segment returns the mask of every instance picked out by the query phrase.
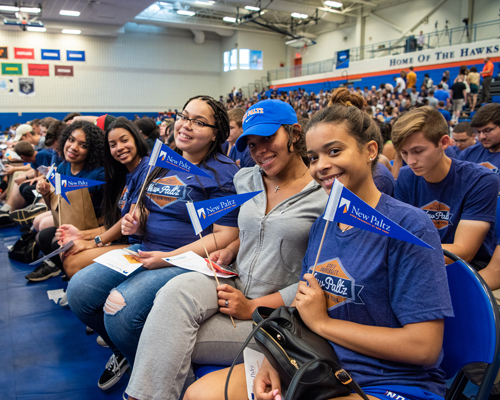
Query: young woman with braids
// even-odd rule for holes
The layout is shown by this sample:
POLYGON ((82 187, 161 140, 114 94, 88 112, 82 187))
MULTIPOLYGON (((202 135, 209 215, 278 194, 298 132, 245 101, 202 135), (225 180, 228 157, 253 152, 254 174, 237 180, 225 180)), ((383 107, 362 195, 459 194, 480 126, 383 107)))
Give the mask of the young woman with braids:
MULTIPOLYGON (((194 233, 185 204, 189 201, 195 202, 234 194, 233 177, 238 170, 234 162, 221 153, 221 146, 227 139, 229 132, 229 122, 227 113, 222 104, 207 96, 196 96, 187 101, 175 124, 175 140, 178 152, 189 161, 204 170, 216 179, 200 177, 187 173, 159 168, 153 170, 147 180, 143 196, 139 199, 137 208, 122 218, 122 231, 124 235, 143 234, 142 244, 134 244, 128 248, 139 253, 141 257, 136 257, 143 265, 127 277, 103 265, 94 263, 75 274, 69 283, 67 294, 69 305, 80 320, 98 332, 113 352, 104 372, 97 385, 104 390, 114 385, 134 361, 137 344, 146 318, 152 306, 157 291, 172 278, 189 271, 168 264, 161 259, 190 251, 205 256, 202 241, 194 233)), ((238 237, 237 210, 221 218, 203 232, 204 242, 210 252, 224 248, 238 237)))
POLYGON ((126 392, 130 399, 179 399, 184 385, 193 381, 192 363, 230 365, 252 327, 251 314, 258 305, 273 307, 291 303, 295 294, 311 225, 324 209, 328 197, 309 174, 306 162, 304 137, 293 108, 280 100, 265 100, 252 105, 243 118, 243 132, 234 145, 241 153, 247 146, 257 166, 241 169, 234 178, 237 193, 263 191, 241 206, 238 220, 239 238, 225 248, 221 247, 211 254, 211 261, 229 265, 234 258, 234 266, 238 271, 239 277, 222 281, 219 287, 212 277, 193 272, 177 276, 166 284, 158 293, 142 333, 130 382, 126 392), (237 327, 232 326, 229 316, 233 317, 237 327))

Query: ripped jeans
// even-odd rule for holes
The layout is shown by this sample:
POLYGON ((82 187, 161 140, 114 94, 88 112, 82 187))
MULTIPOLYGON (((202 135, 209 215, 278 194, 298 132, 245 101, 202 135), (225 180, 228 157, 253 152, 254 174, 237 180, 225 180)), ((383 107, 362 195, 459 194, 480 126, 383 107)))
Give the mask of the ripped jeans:
MULTIPOLYGON (((68 302, 71 309, 82 322, 99 333, 116 355, 123 354, 132 367, 134 360, 140 336, 147 317, 152 307, 157 291, 161 288, 171 279, 176 276, 189 271, 178 267, 169 267, 151 270, 141 267, 128 276, 123 275, 101 264, 94 263, 76 273, 69 282, 67 293, 68 302)), ((127 248, 136 251, 142 248, 140 244, 135 244, 127 248)))

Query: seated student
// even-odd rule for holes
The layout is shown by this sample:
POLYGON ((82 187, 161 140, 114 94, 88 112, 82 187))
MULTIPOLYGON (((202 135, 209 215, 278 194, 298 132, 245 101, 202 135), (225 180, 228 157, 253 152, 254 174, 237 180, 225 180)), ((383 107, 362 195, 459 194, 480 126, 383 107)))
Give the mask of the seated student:
POLYGON ((437 106, 437 110, 442 114, 446 121, 448 125, 451 125, 451 115, 449 111, 444 108, 445 106, 445 105, 444 101, 439 101, 437 106))
POLYGON ((152 118, 147 117, 143 117, 133 122, 137 127, 145 140, 150 150, 152 150, 154 146, 156 139, 160 137, 160 132, 158 126, 152 118))
POLYGON ((459 159, 480 164, 494 171, 495 173, 500 174, 500 104, 496 103, 492 103, 481 107, 474 115, 471 120, 471 125, 474 129, 480 143, 470 147, 460 153, 459 159))
MULTIPOLYGON (((25 140, 32 144, 35 148, 35 150, 40 150, 45 148, 45 137, 40 134, 42 129, 46 131, 46 126, 44 122, 46 119, 44 118, 40 123, 40 130, 37 132, 33 131, 32 127, 28 125, 20 125, 16 130, 16 134, 13 140, 15 142, 25 140)), ((56 119, 51 118, 52 121, 56 119)))
POLYGON ((478 143, 475 137, 474 130, 471 126, 470 122, 464 121, 456 125, 453 129, 452 139, 456 143, 452 147, 458 156, 464 150, 478 143))
POLYGON ((130 211, 132 204, 135 206, 138 197, 148 169, 148 147, 142 136, 135 125, 128 120, 120 118, 111 124, 104 137, 104 166, 106 186, 104 184, 102 212, 104 219, 104 226, 91 230, 81 231, 72 225, 61 225, 56 232, 56 238, 64 243, 74 240, 75 245, 67 251, 63 263, 66 276, 70 278, 81 269, 91 264, 95 258, 109 251, 126 247, 130 244, 139 242, 139 236, 124 237, 122 241, 121 226, 121 218, 130 211))
MULTIPOLYGON (((307 251, 302 263, 302 275, 293 305, 297 308, 304 323, 314 332, 330 341, 335 350, 340 362, 369 396, 382 399, 402 398, 418 400, 441 399, 445 393, 445 375, 439 367, 442 358, 443 318, 453 315, 439 237, 431 222, 422 211, 379 192, 372 179, 372 171, 378 155, 375 124, 357 108, 339 103, 314 115, 308 127, 306 139, 311 175, 329 193, 336 178, 365 202, 393 221, 431 245, 435 249, 429 249, 339 223, 333 223, 327 231, 316 271, 320 271, 325 264, 333 265, 334 272, 321 271, 330 279, 335 276, 347 277, 348 285, 360 287, 359 298, 346 296, 324 281, 318 282, 311 273, 314 265, 326 222, 322 217, 318 218, 311 229, 307 251)), ((223 398, 227 369, 205 375, 187 390, 184 400, 217 400, 223 398)), ((265 359, 254 381, 255 399, 281 399, 280 377, 265 359)), ((241 363, 234 370, 229 383, 229 400, 248 399, 244 367, 241 363)), ((356 393, 341 399, 361 399, 356 393)))
POLYGON ((238 108, 227 111, 228 113, 230 124, 230 134, 226 143, 227 145, 227 149, 223 149, 225 153, 229 158, 233 159, 240 168, 251 167, 255 165, 255 161, 251 157, 248 147, 242 152, 238 151, 237 146, 236 148, 235 144, 237 140, 243 132, 242 126, 242 122, 245 112, 242 108, 238 108))
POLYGON ((213 278, 197 273, 184 274, 172 280, 159 291, 142 333, 131 379, 127 391, 129 398, 152 398, 179 399, 184 383, 193 381, 191 362, 230 363, 251 329, 251 314, 259 304, 274 307, 292 302, 300 272, 301 260, 305 252, 310 227, 325 207, 327 198, 319 185, 312 180, 306 164, 304 137, 293 108, 280 100, 266 100, 253 105, 243 119, 244 132, 235 144, 241 152, 248 146, 256 167, 239 170, 235 177, 235 185, 238 193, 260 190, 264 191, 241 206, 238 223, 240 238, 230 245, 211 254, 212 261, 227 265, 234 259, 239 276, 233 279, 226 279, 218 286, 213 278), (235 318, 236 328, 232 327, 228 314, 235 318), (151 367, 157 372, 151 377, 151 367), (263 113, 252 113, 259 108, 263 113))
MULTIPOLYGON (((101 181, 105 179, 103 166, 103 150, 104 146, 102 130, 93 124, 85 121, 78 121, 66 127, 59 140, 59 153, 63 155, 64 161, 57 166, 57 173, 72 177, 85 178, 101 181)), ((62 267, 62 263, 58 255, 50 260, 45 261, 25 278, 32 282, 36 282, 45 280, 60 274, 62 267)), ((56 229, 53 221, 46 221, 46 226, 37 234, 37 241, 43 253, 48 254, 59 247, 55 238, 56 229)), ((43 197, 45 202, 51 209, 50 213, 58 212, 51 207, 51 196, 55 193, 47 180, 39 180, 36 189, 43 197)), ((97 218, 101 215, 102 185, 88 188, 95 214, 97 218)))
POLYGON ((229 133, 229 123, 227 113, 222 104, 209 96, 196 96, 187 101, 175 124, 175 141, 178 149, 186 159, 215 178, 196 176, 191 173, 160 168, 155 168, 148 177, 145 193, 139 200, 133 216, 129 213, 122 220, 122 231, 123 235, 143 234, 142 244, 135 244, 128 248, 139 252, 140 256, 136 257, 143 265, 127 277, 103 265, 94 263, 76 273, 69 282, 67 296, 70 307, 80 320, 97 331, 109 346, 113 353, 98 383, 99 388, 105 390, 113 386, 134 361, 138 341, 145 321, 153 304, 157 291, 175 276, 190 271, 170 265, 163 258, 192 251, 201 256, 205 256, 204 245, 210 253, 218 248, 224 248, 238 237, 237 210, 225 215, 202 233, 203 241, 194 232, 186 207, 188 201, 196 202, 235 194, 233 176, 239 169, 232 160, 221 154, 221 144, 226 141, 229 133))
POLYGON ((496 243, 495 226, 495 214, 499 183, 498 177, 494 173, 472 163, 451 159, 445 153, 445 148, 450 145, 451 139, 447 134, 447 124, 439 112, 429 107, 421 107, 402 116, 393 127, 393 142, 396 149, 409 165, 400 170, 395 190, 395 197, 399 200, 420 208, 425 211, 439 232, 443 247, 474 265, 479 270, 488 264, 496 243))

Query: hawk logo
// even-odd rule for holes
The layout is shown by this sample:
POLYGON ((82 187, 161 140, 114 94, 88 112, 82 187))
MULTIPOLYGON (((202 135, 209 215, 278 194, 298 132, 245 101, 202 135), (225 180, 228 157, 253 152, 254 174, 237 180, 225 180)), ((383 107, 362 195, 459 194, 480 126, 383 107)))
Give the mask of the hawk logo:
POLYGON ((61 182, 62 186, 66 187, 67 185, 67 180, 62 180, 61 182))
MULTIPOLYGON (((364 304, 359 295, 364 286, 359 285, 355 285, 355 281, 345 270, 341 262, 338 258, 334 258, 319 265, 316 268, 315 276, 324 293, 327 300, 327 307, 329 311, 341 305, 353 302, 355 304, 364 304)), ((312 268, 310 268, 311 273, 312 268)))
POLYGON ((483 162, 479 164, 489 169, 493 172, 497 174, 500 174, 500 170, 495 166, 489 162, 483 162))
POLYGON ((127 201, 129 191, 127 186, 125 186, 123 190, 120 198, 118 204, 119 209, 122 211, 127 201))
POLYGON ((161 156, 162 161, 164 161, 167 154, 165 151, 161 151, 159 155, 160 158, 161 156))
POLYGON ((162 209, 178 201, 186 199, 186 186, 176 175, 174 176, 165 177, 154 181, 150 184, 147 190, 147 195, 155 205, 162 209))
POLYGON ((434 224, 437 229, 442 229, 447 227, 452 224, 451 222, 451 218, 453 214, 450 213, 450 207, 447 205, 436 200, 435 200, 420 208, 425 211, 434 224))
POLYGON ((206 218, 206 214, 204 208, 201 208, 197 210, 198 216, 198 218, 203 217, 204 220, 206 218))

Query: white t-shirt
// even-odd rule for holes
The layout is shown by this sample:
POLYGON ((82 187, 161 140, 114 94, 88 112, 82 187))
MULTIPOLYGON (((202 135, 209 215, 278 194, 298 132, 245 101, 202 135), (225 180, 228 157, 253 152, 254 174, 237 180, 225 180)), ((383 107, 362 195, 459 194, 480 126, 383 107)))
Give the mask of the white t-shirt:
POLYGON ((406 84, 404 79, 400 77, 399 76, 396 80, 397 91, 398 93, 402 93, 405 88, 406 88, 406 84))

